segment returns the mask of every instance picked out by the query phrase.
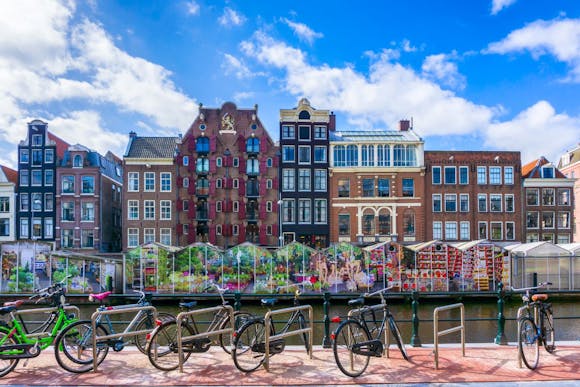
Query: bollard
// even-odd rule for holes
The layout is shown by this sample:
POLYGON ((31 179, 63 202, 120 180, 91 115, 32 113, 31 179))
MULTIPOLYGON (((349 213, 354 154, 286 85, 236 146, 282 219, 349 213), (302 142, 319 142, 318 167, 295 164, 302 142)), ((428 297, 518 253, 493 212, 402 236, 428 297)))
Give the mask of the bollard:
POLYGON ((419 335, 418 336, 419 328, 418 305, 418 292, 413 290, 412 295, 412 335, 410 343, 412 347, 421 347, 421 343, 419 335))
POLYGON ((504 304, 504 298, 505 294, 503 290, 503 283, 500 282, 498 285, 498 328, 497 335, 494 341, 495 344, 500 345, 508 345, 507 339, 505 335, 505 327, 504 304))
POLYGON ((234 301, 235 299, 234 306, 234 310, 236 311, 240 311, 241 309, 241 293, 238 291, 237 290, 234 294, 234 301))
POLYGON ((330 320, 329 316, 330 296, 330 292, 324 292, 324 301, 323 305, 324 321, 324 335, 322 344, 323 348, 331 348, 330 331, 330 320))

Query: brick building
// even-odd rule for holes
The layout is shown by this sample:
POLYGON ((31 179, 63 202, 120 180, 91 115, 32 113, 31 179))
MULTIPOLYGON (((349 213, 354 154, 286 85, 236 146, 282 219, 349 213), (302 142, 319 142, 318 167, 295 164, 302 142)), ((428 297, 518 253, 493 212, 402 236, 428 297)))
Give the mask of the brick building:
POLYGON ((569 179, 574 180, 574 185, 572 198, 574 202, 572 220, 572 242, 576 243, 580 242, 580 200, 577 199, 580 198, 580 144, 575 148, 567 152, 561 156, 558 166, 558 169, 569 179))
POLYGON ((16 212, 15 205, 15 190, 18 180, 18 172, 5 166, 0 166, 0 242, 9 241, 14 241, 16 236, 15 225, 15 216, 16 212))
POLYGON ((520 152, 473 151, 425 151, 426 174, 425 179, 425 199, 424 206, 426 213, 425 223, 426 231, 426 240, 441 240, 451 242, 484 239, 500 242, 519 241, 522 237, 520 152))

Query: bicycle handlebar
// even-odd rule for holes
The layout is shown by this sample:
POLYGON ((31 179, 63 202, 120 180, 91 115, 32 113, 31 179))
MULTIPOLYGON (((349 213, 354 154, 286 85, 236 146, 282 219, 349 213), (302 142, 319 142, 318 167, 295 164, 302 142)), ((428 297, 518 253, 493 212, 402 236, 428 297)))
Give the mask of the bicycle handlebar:
POLYGON ((539 283, 538 285, 533 287, 519 288, 514 288, 512 287, 508 290, 510 290, 513 292, 520 292, 532 290, 545 288, 548 286, 549 286, 553 284, 550 282, 542 282, 544 283, 539 283))
POLYGON ((29 296, 29 300, 33 300, 37 298, 39 299, 34 303, 37 303, 44 299, 46 299, 54 295, 57 291, 61 289, 68 279, 72 277, 72 275, 67 275, 60 281, 42 289, 35 289, 36 294, 30 297, 29 296))
POLYGON ((372 293, 365 293, 363 296, 366 298, 378 295, 381 295, 382 298, 382 293, 383 293, 394 288, 396 286, 389 286, 389 287, 381 289, 381 290, 376 291, 372 293))

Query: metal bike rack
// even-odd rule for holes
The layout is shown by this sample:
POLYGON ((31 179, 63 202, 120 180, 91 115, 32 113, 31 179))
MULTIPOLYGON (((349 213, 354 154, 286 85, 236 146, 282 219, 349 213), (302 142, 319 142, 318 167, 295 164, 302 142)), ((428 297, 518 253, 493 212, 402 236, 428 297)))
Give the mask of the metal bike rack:
POLYGON ((179 368, 180 372, 183 372, 183 365, 184 361, 183 356, 183 341, 193 340, 223 334, 228 334, 233 335, 235 325, 234 312, 232 305, 222 305, 224 306, 219 306, 183 312, 179 313, 176 318, 177 330, 177 340, 178 348, 179 368), (195 335, 183 337, 182 334, 182 326, 181 322, 191 316, 196 315, 221 311, 222 309, 227 309, 229 314, 230 327, 223 329, 219 329, 196 334, 195 335))
POLYGON ((265 357, 264 366, 269 373, 269 356, 270 358, 269 350, 270 340, 282 339, 293 335, 297 335, 303 333, 308 333, 309 341, 309 358, 312 359, 313 335, 313 308, 309 305, 303 305, 299 306, 270 311, 264 316, 265 324, 265 357), (308 310, 309 317, 308 322, 309 327, 302 329, 298 329, 277 334, 270 337, 270 333, 272 321, 271 316, 275 315, 292 313, 301 310, 308 310))
POLYGON ((114 309, 98 310, 92 314, 91 319, 92 336, 93 370, 96 373, 98 364, 97 359, 97 342, 111 339, 129 337, 150 333, 153 328, 145 330, 117 333, 104 336, 96 336, 96 321, 100 316, 145 311, 149 310, 153 312, 153 321, 157 320, 157 311, 155 307, 151 305, 146 306, 130 307, 119 306, 121 307, 114 307, 114 309))
POLYGON ((465 316, 464 307, 463 303, 459 303, 435 308, 433 313, 434 335, 434 345, 435 365, 435 369, 438 369, 438 359, 439 353, 438 349, 439 341, 439 337, 444 335, 458 331, 461 331, 461 336, 462 354, 465 358, 465 316), (454 309, 459 307, 460 311, 461 325, 459 326, 453 327, 443 331, 438 332, 438 312, 447 310, 454 309))
MULTIPOLYGON (((375 311, 379 311, 384 312, 385 306, 381 304, 377 304, 372 306, 360 308, 353 309, 348 312, 348 319, 355 315, 359 315, 364 312, 375 311)), ((389 358, 390 334, 389 336, 390 329, 388 326, 388 322, 389 321, 385 320, 385 326, 383 330, 384 332, 384 340, 385 344, 384 349, 384 353, 386 353, 386 357, 389 358)))
MULTIPOLYGON (((31 314, 44 313, 50 313, 58 311, 59 307, 46 307, 48 308, 26 309, 20 310, 16 310, 12 312, 15 315, 31 314)), ((80 309, 76 306, 70 305, 66 305, 62 307, 65 311, 70 310, 74 311, 76 318, 80 318, 80 309)), ((48 335, 50 335, 50 332, 39 332, 27 334, 28 337, 38 337, 48 335)))

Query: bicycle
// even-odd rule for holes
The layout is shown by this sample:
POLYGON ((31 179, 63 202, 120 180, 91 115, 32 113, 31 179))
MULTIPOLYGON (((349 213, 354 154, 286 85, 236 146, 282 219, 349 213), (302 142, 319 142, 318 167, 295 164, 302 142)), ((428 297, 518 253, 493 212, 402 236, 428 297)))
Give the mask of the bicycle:
POLYGON ((388 287, 372 293, 366 293, 361 297, 349 301, 348 305, 355 308, 350 311, 346 320, 342 321, 340 317, 333 318, 332 322, 341 322, 332 335, 334 357, 338 367, 347 376, 356 377, 361 375, 367 368, 371 357, 382 357, 385 348, 381 336, 385 335, 385 344, 388 344, 388 338, 385 329, 387 323, 399 349, 404 359, 409 361, 402 339, 400 331, 394 318, 389 309, 384 296, 385 292, 393 287, 388 287), (365 298, 380 295, 381 303, 373 306, 364 306, 365 298), (382 311, 382 319, 377 320, 377 311, 382 311))
MULTIPOLYGON (((119 336, 96 342, 97 366, 102 363, 111 348, 116 352, 121 352, 130 341, 126 341, 125 337, 134 337, 134 343, 141 353, 147 354, 145 348, 147 331, 152 331, 157 325, 150 307, 152 295, 139 291, 140 297, 137 303, 117 306, 106 306, 102 303, 112 293, 108 291, 103 293, 89 295, 89 301, 99 300, 100 304, 96 312, 115 310, 127 310, 131 313, 130 309, 144 307, 144 309, 139 309, 122 333, 118 334, 115 330, 108 314, 99 314, 95 321, 95 331, 93 331, 91 320, 81 320, 67 326, 57 337, 55 345, 62 350, 63 356, 59 351, 55 352, 58 364, 67 371, 75 373, 84 373, 93 369, 93 337, 119 336)), ((174 319, 173 315, 166 313, 157 313, 158 320, 164 321, 174 319)))
MULTIPOLYGON (((230 326, 230 307, 223 294, 229 290, 225 288, 221 288, 216 284, 212 284, 205 291, 215 288, 220 296, 221 303, 206 329, 202 331, 199 327, 200 323, 196 321, 193 315, 186 315, 181 321, 181 342, 184 355, 183 363, 187 360, 192 353, 199 353, 209 351, 213 340, 209 338, 213 332, 225 330, 230 326)), ((178 337, 177 333, 178 329, 177 320, 172 320, 161 323, 148 335, 146 351, 151 364, 158 369, 165 371, 176 370, 179 366, 178 337)), ((220 346, 226 353, 231 354, 231 347, 232 335, 221 333, 215 335, 220 346)), ((254 316, 247 312, 235 311, 233 315, 235 329, 254 316)), ((182 311, 189 312, 197 305, 196 301, 182 302, 178 305, 182 311)))
POLYGON ((78 319, 76 315, 65 310, 72 308, 79 310, 75 307, 69 307, 65 302, 65 291, 64 284, 71 276, 67 276, 61 281, 43 289, 36 290, 37 294, 31 296, 28 300, 36 300, 35 305, 44 300, 49 300, 52 306, 50 308, 17 310, 24 304, 23 300, 5 303, 0 309, 0 315, 10 314, 10 322, 0 320, 0 377, 7 375, 15 368, 21 359, 26 359, 26 363, 31 358, 39 356, 42 351, 54 343, 59 332, 78 319), (30 331, 21 314, 30 313, 40 313, 49 311, 48 317, 37 327, 30 331))
POLYGON ((548 294, 531 294, 531 291, 544 288, 553 284, 546 282, 537 286, 517 289, 513 288, 511 290, 515 292, 526 292, 521 296, 524 304, 518 312, 518 352, 526 367, 532 370, 537 368, 539 361, 539 348, 542 344, 547 352, 551 354, 555 352, 556 348, 555 343, 555 333, 552 308, 551 303, 544 302, 548 299, 548 294))
MULTIPOLYGON (((234 334, 232 355, 235 366, 241 371, 246 373, 254 371, 266 361, 266 352, 270 356, 281 353, 285 350, 286 341, 284 337, 290 332, 292 327, 297 325, 299 329, 295 329, 295 333, 299 334, 308 354, 312 356, 312 331, 302 311, 299 301, 300 291, 296 290, 294 294, 293 304, 294 308, 287 309, 288 312, 292 311, 283 328, 277 331, 273 320, 270 315, 272 312, 271 308, 277 302, 277 298, 267 298, 261 300, 261 305, 269 307, 269 312, 263 317, 257 317, 248 321, 239 328, 234 334), (266 346, 266 326, 270 326, 269 336, 277 336, 266 346)), ((284 313, 286 309, 275 311, 284 313)), ((277 289, 278 293, 283 287, 277 289)))

